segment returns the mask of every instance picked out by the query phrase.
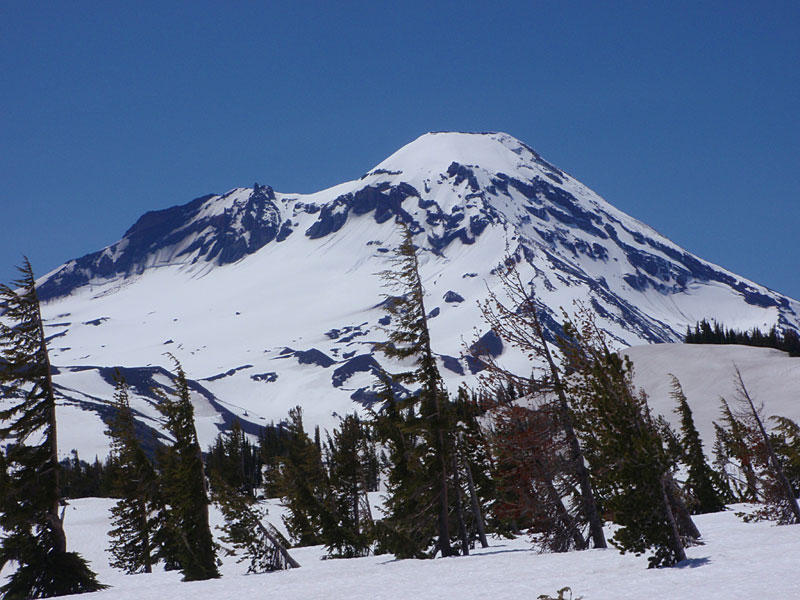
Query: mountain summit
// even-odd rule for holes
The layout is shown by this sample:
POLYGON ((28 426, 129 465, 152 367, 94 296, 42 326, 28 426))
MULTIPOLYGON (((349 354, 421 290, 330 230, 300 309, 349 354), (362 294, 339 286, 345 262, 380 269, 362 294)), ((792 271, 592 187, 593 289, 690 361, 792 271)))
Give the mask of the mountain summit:
POLYGON ((376 276, 399 241, 398 220, 409 225, 418 246, 434 348, 449 384, 472 378, 477 365, 461 358, 464 346, 481 334, 501 359, 531 369, 485 329, 475 303, 498 285, 494 270, 508 252, 516 257, 540 304, 545 324, 556 333, 562 307, 570 311, 575 300, 593 308, 600 324, 620 345, 679 341, 688 324, 713 317, 737 329, 800 328, 800 304, 688 253, 649 227, 617 209, 508 133, 438 133, 418 137, 357 179, 313 194, 287 194, 259 185, 201 197, 186 204, 144 214, 119 241, 102 250, 71 261, 42 278, 41 289, 53 361, 64 372, 104 381, 104 367, 150 368, 143 376, 154 378, 167 350, 177 356, 202 393, 198 413, 209 417, 208 438, 232 416, 221 417, 220 406, 246 421, 283 418, 289 406, 303 404, 309 423, 330 423, 334 412, 342 414, 372 400, 377 364, 373 346, 384 340, 381 280, 376 276))

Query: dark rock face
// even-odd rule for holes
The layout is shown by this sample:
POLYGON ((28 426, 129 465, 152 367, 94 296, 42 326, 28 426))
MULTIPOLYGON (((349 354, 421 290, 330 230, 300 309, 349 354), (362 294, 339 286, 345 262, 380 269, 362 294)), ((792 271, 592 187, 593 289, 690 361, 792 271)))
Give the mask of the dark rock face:
POLYGON ((303 351, 296 351, 287 347, 282 350, 278 358, 282 359, 292 357, 296 357, 300 364, 309 364, 319 366, 323 368, 327 368, 337 362, 321 351, 315 348, 303 351))
POLYGON ((502 354, 503 348, 503 343, 501 339, 493 330, 490 330, 469 347, 470 354, 476 356, 487 355, 495 358, 502 354))
POLYGON ((402 203, 406 198, 419 196, 419 192, 411 186, 405 183, 394 186, 384 182, 376 186, 368 186, 361 189, 352 194, 346 194, 323 206, 317 220, 306 231, 305 235, 311 239, 321 238, 339 230, 346 222, 350 213, 356 216, 364 215, 374 211, 374 218, 377 223, 382 223, 395 216, 412 226, 416 223, 409 213, 402 208, 402 203))
POLYGON ((271 383, 277 381, 279 375, 275 372, 269 372, 263 373, 250 375, 250 379, 254 381, 258 381, 262 382, 271 383))
POLYGON ((379 364, 371 354, 362 354, 349 359, 346 363, 335 369, 332 375, 332 383, 334 387, 341 387, 351 376, 357 372, 369 372, 375 375, 376 378, 383 372, 379 364))
POLYGON ((450 303, 460 303, 464 301, 463 297, 455 291, 450 290, 444 294, 443 298, 445 302, 450 303))
MULTIPOLYGON (((126 233, 121 241, 106 249, 69 262, 39 287, 39 297, 44 300, 68 294, 76 288, 98 278, 128 277, 143 272, 148 264, 148 259, 160 251, 185 244, 173 257, 173 261, 180 262, 181 258, 197 253, 192 262, 202 260, 220 265, 232 263, 258 250, 277 237, 281 226, 280 212, 275 203, 274 191, 269 186, 256 186, 246 201, 236 201, 233 207, 207 217, 199 217, 200 213, 215 196, 202 196, 182 206, 146 213, 126 233)), ((224 201, 230 194, 216 200, 224 201)))

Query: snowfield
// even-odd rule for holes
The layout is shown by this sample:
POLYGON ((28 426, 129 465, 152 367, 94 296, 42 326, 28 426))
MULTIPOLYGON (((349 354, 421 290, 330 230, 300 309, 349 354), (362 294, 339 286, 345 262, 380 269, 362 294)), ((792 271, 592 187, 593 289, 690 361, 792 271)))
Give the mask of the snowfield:
MULTIPOLYGON (((165 598, 191 598, 195 600, 244 600, 252 598, 351 600, 355 599, 416 600, 431 598, 535 600, 541 593, 555 596, 558 589, 570 585, 574 594, 588 600, 653 599, 753 600, 763 598, 787 599, 800 598, 800 525, 776 526, 770 523, 744 524, 732 511, 695 517, 705 544, 687 549, 688 560, 674 568, 646 569, 646 558, 620 554, 614 549, 555 554, 537 554, 524 537, 511 540, 492 538, 488 550, 477 549, 468 557, 427 560, 394 560, 387 555, 345 560, 319 560, 325 551, 320 547, 301 548, 290 551, 303 567, 298 569, 261 575, 245 575, 246 564, 237 564, 234 558, 223 558, 222 579, 203 582, 182 583, 177 572, 126 575, 109 567, 106 552, 109 509, 115 501, 106 499, 70 500, 65 519, 70 548, 84 554, 98 573, 101 581, 114 587, 109 590, 79 597, 122 600, 161 600, 165 598)), ((272 504, 269 516, 275 525, 280 525, 280 507, 272 504)))

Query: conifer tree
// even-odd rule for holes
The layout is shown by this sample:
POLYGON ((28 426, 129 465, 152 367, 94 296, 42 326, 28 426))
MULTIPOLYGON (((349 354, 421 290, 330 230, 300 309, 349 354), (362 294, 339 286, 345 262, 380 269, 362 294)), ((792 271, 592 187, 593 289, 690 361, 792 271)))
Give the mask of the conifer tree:
POLYGON ((0 385, 12 405, 0 411, 0 437, 7 445, 3 476, 3 496, 0 500, 0 526, 5 533, 0 542, 0 568, 11 562, 17 563, 17 569, 0 589, 4 599, 13 600, 90 592, 108 587, 99 583, 85 560, 77 553, 67 551, 67 542, 59 507, 61 496, 59 474, 55 395, 35 280, 28 258, 19 269, 22 277, 13 284, 18 290, 0 284, 0 385))
POLYGON ((437 536, 436 548, 444 557, 454 554, 450 541, 450 504, 449 495, 453 426, 447 394, 433 354, 424 301, 425 294, 419 270, 419 264, 412 234, 407 225, 401 224, 403 239, 392 260, 392 268, 381 272, 381 278, 396 295, 386 294, 385 307, 392 320, 387 328, 389 341, 380 350, 389 358, 412 361, 416 369, 391 375, 399 383, 416 384, 420 386, 418 395, 406 402, 406 406, 413 408, 412 415, 417 418, 416 427, 421 442, 429 450, 419 465, 424 469, 429 482, 426 487, 434 494, 437 536))
MULTIPOLYGON (((254 497, 262 481, 261 474, 262 461, 257 450, 247 437, 238 418, 233 423, 230 430, 220 433, 207 454, 206 463, 209 474, 216 473, 228 486, 254 497)), ((211 478, 212 484, 218 478, 211 478)))
POLYGON ((364 425, 355 413, 345 416, 326 443, 330 490, 329 505, 330 517, 323 525, 323 539, 330 556, 348 558, 366 556, 369 552, 372 541, 372 516, 367 493, 369 489, 369 474, 374 454, 369 451, 366 431, 364 425))
POLYGON ((685 559, 685 545, 700 535, 676 492, 670 471, 670 461, 648 407, 646 395, 635 391, 632 384, 632 367, 629 360, 610 351, 601 332, 588 311, 579 310, 580 326, 576 326, 565 314, 563 350, 575 374, 570 383, 570 393, 593 474, 603 499, 604 508, 614 515, 614 522, 620 526, 611 542, 623 552, 631 551, 638 555, 650 551, 649 567, 672 566, 685 559))
POLYGON ((461 469, 468 500, 468 531, 471 539, 476 536, 483 548, 488 547, 487 530, 485 516, 487 508, 496 497, 488 439, 479 422, 479 418, 483 412, 475 398, 471 397, 466 387, 462 385, 459 389, 454 404, 454 412, 457 422, 455 438, 456 470, 461 469))
POLYGON ((689 494, 689 509, 696 514, 710 513, 724 510, 725 506, 724 488, 715 472, 709 467, 704 454, 701 440, 694 423, 691 409, 679 381, 673 374, 671 395, 678 405, 675 411, 681 418, 681 447, 684 455, 683 459, 689 469, 685 487, 689 494))
POLYGON ((165 426, 175 441, 168 451, 169 465, 162 465, 162 479, 168 523, 177 540, 173 540, 184 581, 202 580, 219 577, 216 562, 216 548, 209 526, 209 494, 202 454, 194 422, 194 411, 191 401, 189 388, 185 373, 175 357, 170 355, 175 367, 175 391, 172 397, 161 391, 155 390, 161 398, 158 409, 165 418, 165 426))
POLYGON ((734 414, 726 400, 721 397, 721 410, 722 416, 719 423, 714 423, 716 435, 715 448, 715 463, 717 467, 726 477, 737 500, 741 502, 753 502, 758 501, 761 487, 760 479, 756 471, 755 463, 756 459, 752 445, 749 441, 753 439, 754 433, 746 421, 734 414), (734 476, 740 472, 744 478, 734 476))
POLYGON ((378 439, 389 454, 386 458, 387 478, 386 482, 387 494, 384 499, 383 518, 375 523, 378 546, 376 553, 389 552, 399 559, 412 558, 427 558, 436 537, 436 516, 431 514, 431 507, 435 505, 434 495, 426 475, 423 462, 425 449, 418 439, 418 419, 413 413, 413 407, 403 408, 400 401, 395 399, 389 376, 384 374, 382 381, 383 388, 380 395, 384 402, 380 413, 374 414, 372 423, 378 439))
POLYGON ((235 555, 238 550, 242 555, 236 562, 249 560, 248 573, 262 573, 300 567, 299 563, 291 557, 281 536, 269 523, 265 525, 267 513, 266 509, 258 506, 252 497, 232 487, 222 479, 218 472, 211 474, 214 503, 220 508, 225 522, 224 526, 218 527, 222 532, 222 541, 232 545, 234 549, 228 552, 235 555))
POLYGON ((111 510, 112 520, 109 535, 112 539, 110 549, 113 559, 110 565, 130 573, 151 573, 155 558, 153 538, 155 503, 158 481, 155 469, 143 450, 136 435, 133 412, 130 406, 128 388, 123 376, 117 372, 114 399, 115 416, 107 433, 111 438, 111 453, 117 466, 113 479, 112 491, 119 500, 111 510))
POLYGON ((760 457, 761 466, 765 474, 766 501, 769 509, 774 513, 779 523, 786 524, 791 523, 800 524, 800 507, 791 484, 784 472, 782 463, 774 451, 772 443, 753 400, 750 395, 738 367, 734 366, 737 389, 742 403, 752 424, 751 430, 754 434, 755 439, 751 442, 755 448, 756 455, 760 457))
POLYGON ((483 317, 496 334, 523 352, 530 360, 539 359, 545 363, 545 375, 540 379, 520 377, 497 365, 486 357, 478 357, 487 368, 487 379, 490 383, 498 378, 507 380, 509 388, 513 389, 513 382, 529 390, 549 389, 556 395, 556 402, 550 407, 557 412, 548 422, 555 428, 551 435, 564 440, 563 454, 569 458, 563 466, 569 475, 577 484, 576 514, 571 519, 575 527, 585 523, 588 528, 588 536, 595 548, 606 548, 602 517, 598 508, 598 500, 580 441, 575 431, 574 416, 568 401, 565 384, 540 317, 541 307, 538 303, 532 286, 524 283, 517 266, 518 258, 508 255, 503 263, 497 267, 496 272, 507 300, 503 300, 496 292, 490 291, 488 300, 480 306, 483 317))
POLYGON ((329 482, 322 463, 322 458, 316 444, 305 431, 303 425, 302 410, 299 406, 290 410, 286 429, 289 435, 289 441, 286 457, 278 457, 279 464, 273 484, 277 490, 288 513, 282 518, 295 544, 303 546, 323 543, 322 535, 323 523, 329 517, 327 504, 329 492, 329 482))

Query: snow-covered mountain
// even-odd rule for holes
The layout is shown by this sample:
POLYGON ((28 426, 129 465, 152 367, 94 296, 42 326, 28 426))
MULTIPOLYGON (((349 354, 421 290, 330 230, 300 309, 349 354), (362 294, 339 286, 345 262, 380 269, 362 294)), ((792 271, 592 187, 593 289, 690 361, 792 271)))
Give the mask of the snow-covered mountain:
MULTIPOLYGON (((800 303, 693 256, 646 225, 620 211, 515 138, 503 133, 427 133, 403 148, 355 180, 309 195, 279 193, 267 186, 236 189, 142 216, 115 245, 69 262, 42 278, 40 290, 53 363, 60 369, 56 379, 66 403, 100 412, 100 400, 110 397, 110 367, 121 365, 138 381, 160 380, 168 351, 178 357, 195 385, 205 444, 235 415, 253 425, 282 418, 293 404, 303 405, 307 422, 331 426, 339 415, 373 400, 374 374, 382 357, 373 355, 374 344, 385 339, 384 289, 378 276, 400 238, 398 219, 410 225, 418 246, 435 351, 449 385, 473 378, 478 365, 461 357, 464 347, 480 336, 492 351, 524 371, 531 369, 483 326, 476 303, 499 285, 493 271, 507 251, 519 257, 523 276, 532 283, 551 329, 557 329, 562 307, 570 311, 577 300, 596 310, 600 324, 621 346, 679 341, 688 324, 713 317, 734 328, 800 328, 800 303)), ((148 422, 146 385, 141 383, 142 425, 158 426, 148 422)))

